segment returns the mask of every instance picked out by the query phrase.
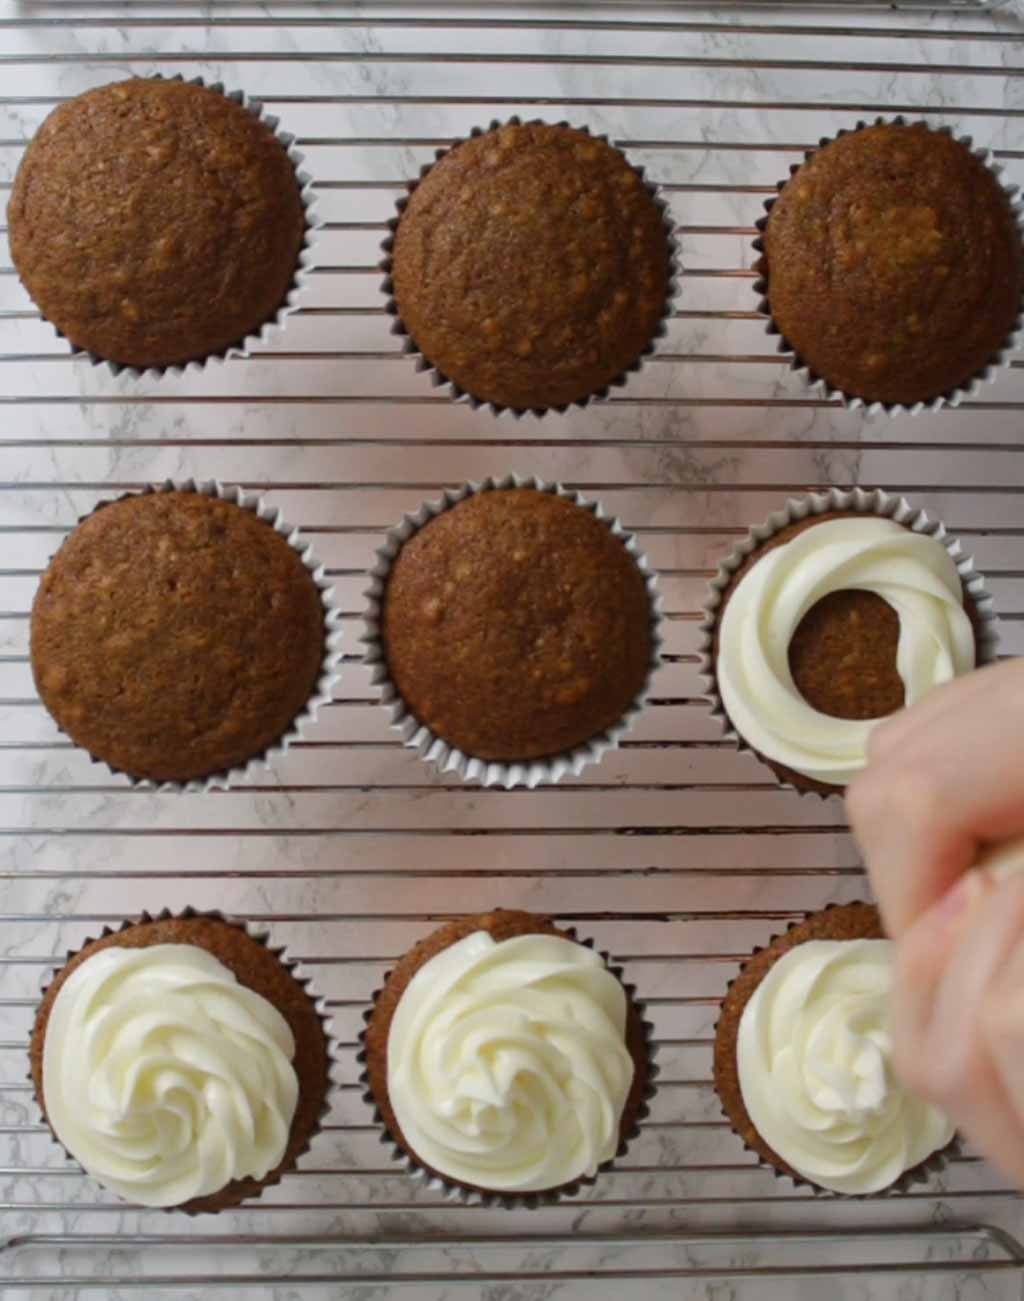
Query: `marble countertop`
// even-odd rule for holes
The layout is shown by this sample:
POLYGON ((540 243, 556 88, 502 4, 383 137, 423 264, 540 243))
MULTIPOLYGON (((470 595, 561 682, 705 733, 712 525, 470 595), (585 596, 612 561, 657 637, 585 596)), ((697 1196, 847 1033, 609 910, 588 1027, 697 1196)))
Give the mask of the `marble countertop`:
POLYGON ((259 97, 303 143, 327 223, 301 312, 260 355, 162 381, 129 381, 70 358, 26 298, 0 245, 0 1238, 28 1238, 0 1253, 0 1297, 246 1296, 254 1301, 485 1298, 489 1301, 630 1297, 755 1301, 977 1301, 1021 1295, 1021 1272, 984 1269, 1006 1251, 994 1240, 942 1231, 953 1223, 1021 1230, 1017 1198, 970 1152, 911 1196, 861 1203, 816 1197, 759 1169, 723 1125, 709 1080, 716 1002, 741 956, 804 910, 864 896, 866 887, 839 803, 799 798, 724 741, 699 699, 697 610, 716 558, 793 491, 854 483, 900 490, 963 534, 1004 614, 1004 653, 1024 649, 1024 371, 1013 367, 962 410, 873 421, 805 393, 753 312, 751 228, 774 184, 818 138, 878 113, 922 113, 994 149, 1010 180, 1024 180, 1024 29, 1010 16, 905 10, 698 7, 472 8, 27 5, 0 0, 0 181, 8 188, 24 144, 57 100, 133 72, 200 75, 259 97), (343 680, 308 741, 255 783, 226 794, 178 797, 133 791, 63 743, 36 699, 27 658, 28 612, 40 570, 67 529, 99 500, 146 481, 191 476, 257 486, 311 534, 347 613, 343 680), (585 489, 634 528, 663 577, 670 657, 630 744, 556 791, 481 791, 432 773, 397 744, 357 658, 364 571, 384 530, 442 485, 515 469, 585 489), (64 1163, 40 1122, 25 1080, 25 1044, 40 983, 68 949, 124 915, 192 905, 268 918, 276 938, 316 963, 343 1045, 330 1125, 298 1172, 244 1211, 199 1221, 123 1208, 64 1163), (664 1078, 649 1124, 618 1170, 576 1201, 543 1212, 509 1214, 447 1205, 393 1170, 360 1094, 355 1046, 364 1005, 389 962, 444 915, 502 905, 554 912, 615 953, 653 1010, 664 1078), (611 402, 521 422, 446 402, 398 351, 379 293, 378 248, 402 185, 445 142, 512 112, 585 124, 612 137, 666 189, 686 264, 675 315, 654 359, 611 402), (743 1272, 761 1266, 828 1266, 832 1274, 763 1279, 743 1272), (763 1234, 830 1229, 862 1236, 800 1243, 763 1234))

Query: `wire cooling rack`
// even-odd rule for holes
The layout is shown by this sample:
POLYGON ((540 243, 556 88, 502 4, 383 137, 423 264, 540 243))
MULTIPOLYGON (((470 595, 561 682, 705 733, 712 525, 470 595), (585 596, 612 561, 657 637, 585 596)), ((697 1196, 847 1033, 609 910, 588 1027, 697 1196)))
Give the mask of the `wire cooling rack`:
POLYGON ((1024 610, 1024 376, 1018 363, 962 410, 875 422, 804 393, 780 362, 754 313, 750 243, 763 200, 805 147, 864 116, 898 112, 953 126, 995 149, 1010 178, 1024 179, 1024 31, 1008 17, 801 13, 789 10, 459 10, 141 6, 23 7, 0 2, 0 179, 7 190, 25 142, 57 100, 130 73, 201 74, 258 95, 302 141, 327 223, 304 307, 268 351, 174 381, 134 384, 70 359, 31 307, 0 248, 0 1296, 337 1297, 484 1295, 491 1301, 627 1296, 736 1299, 1019 1297, 1024 1259, 1016 1194, 969 1151, 911 1194, 863 1202, 817 1197, 758 1168, 722 1122, 710 1082, 711 1038, 719 998, 739 959, 807 909, 864 896, 866 886, 838 804, 782 792, 765 769, 724 742, 699 697, 697 619, 705 583, 721 552, 795 490, 858 482, 904 492, 957 530, 991 580, 1009 655, 1021 651, 1024 610), (28 612, 40 571, 70 526, 99 499, 166 477, 217 477, 263 490, 312 536, 348 612, 345 670, 335 700, 309 738, 255 785, 200 798, 134 792, 62 741, 36 699, 27 658, 28 612), (364 573, 384 529, 445 484, 512 470, 560 479, 596 496, 634 528, 663 579, 669 652, 650 707, 626 745, 580 779, 537 792, 477 791, 433 774, 397 744, 358 661, 364 573), (315 971, 344 1045, 329 1125, 300 1170, 243 1210, 197 1221, 126 1208, 62 1161, 40 1122, 26 1080, 26 1043, 41 982, 69 948, 128 914, 189 905, 260 918, 315 971), (646 1000, 656 1027, 663 1076, 650 1119, 618 1171, 559 1208, 516 1215, 445 1204, 392 1168, 361 1095, 354 1049, 367 999, 391 961, 443 918, 500 904, 550 912, 614 953, 646 1000), (570 120, 609 134, 664 187, 680 230, 685 273, 668 338, 628 388, 588 410, 517 422, 448 403, 400 354, 379 294, 378 247, 402 184, 447 141, 511 113, 570 120))

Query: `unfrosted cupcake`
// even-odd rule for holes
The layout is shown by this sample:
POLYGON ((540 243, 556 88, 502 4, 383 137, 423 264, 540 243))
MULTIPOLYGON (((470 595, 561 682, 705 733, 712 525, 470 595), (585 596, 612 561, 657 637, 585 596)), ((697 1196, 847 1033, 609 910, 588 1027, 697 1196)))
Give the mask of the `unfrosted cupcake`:
POLYGON ((933 688, 995 657, 994 619, 983 581, 956 541, 905 502, 884 493, 834 492, 791 502, 730 555, 714 580, 705 623, 705 659, 713 703, 729 728, 783 780, 799 789, 825 795, 840 792, 866 763, 868 737, 879 720, 916 701, 933 688))
POLYGON ((673 250, 664 206, 619 150, 584 131, 562 124, 512 121, 457 143, 426 171, 403 204, 384 269, 401 330, 439 376, 475 400, 518 411, 560 408, 604 393, 610 383, 621 383, 662 330, 672 288, 673 250))
POLYGON ((53 978, 38 1010, 29 1046, 35 1096, 56 1139, 90 1176, 125 1200, 148 1207, 199 1213, 218 1211, 257 1195, 295 1165, 319 1127, 328 1089, 330 1052, 323 1013, 289 963, 262 938, 218 916, 189 913, 140 921, 86 943, 53 978))
POLYGON ((380 645, 372 654, 403 717, 427 757, 437 757, 435 742, 443 746, 447 766, 478 765, 490 779, 513 782, 513 765, 549 781, 601 754, 638 710, 657 659, 657 616, 653 577, 630 535, 574 494, 545 486, 512 486, 512 479, 469 486, 407 520, 381 569, 375 619, 380 645))
POLYGON ((233 98, 200 84, 142 77, 100 87, 63 103, 51 113, 28 146, 15 179, 8 210, 11 255, 24 285, 42 313, 74 346, 116 366, 164 368, 223 354, 274 319, 292 290, 308 225, 295 161, 267 123, 233 98))
POLYGON ((779 1173, 842 1195, 868 1195, 903 1185, 952 1142, 955 1128, 939 1111, 908 1093, 893 1072, 888 1008, 893 975, 894 946, 884 935, 876 906, 859 903, 830 908, 812 915, 752 955, 728 989, 717 1025, 714 1054, 715 1087, 729 1122, 747 1147, 779 1173))
POLYGON ((491 1196, 508 1205, 549 1201, 573 1192, 624 1149, 644 1111, 653 1073, 645 1023, 631 995, 599 954, 544 918, 523 912, 498 910, 449 923, 415 946, 396 966, 377 995, 363 1037, 369 1096, 410 1171, 426 1173, 450 1191, 491 1196))
POLYGON ((810 374, 849 399, 905 407, 962 397, 968 384, 1001 360, 1020 324, 1024 263, 1018 207, 983 158, 949 132, 899 120, 863 127, 822 143, 780 188, 763 225, 762 289, 773 325, 810 374))
POLYGON ((60 728, 89 754, 137 780, 180 783, 225 778, 276 745, 324 694, 333 662, 331 620, 315 562, 293 534, 281 535, 277 516, 236 492, 168 487, 102 505, 72 531, 44 573, 32 607, 30 641, 32 669, 40 697, 60 728))

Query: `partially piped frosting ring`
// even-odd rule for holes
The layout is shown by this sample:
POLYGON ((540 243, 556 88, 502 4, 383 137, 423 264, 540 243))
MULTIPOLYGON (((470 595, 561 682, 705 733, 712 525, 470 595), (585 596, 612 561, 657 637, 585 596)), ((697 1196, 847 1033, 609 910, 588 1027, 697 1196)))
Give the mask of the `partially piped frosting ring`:
POLYGON ((768 764, 780 779, 802 792, 839 793, 866 763, 868 737, 880 719, 944 682, 996 659, 996 619, 982 577, 944 526, 882 490, 834 490, 789 501, 723 559, 710 586, 703 624, 702 671, 711 705, 730 735, 768 764), (805 618, 825 626, 824 653, 804 639, 818 655, 818 679, 832 676, 850 711, 810 702, 797 684, 789 655, 805 633, 805 618), (878 610, 895 626, 890 647, 885 645, 878 610), (885 677, 894 678, 900 694, 872 686, 885 677), (847 603, 836 605, 821 621, 820 614, 836 596, 847 603), (889 700, 881 708, 863 708, 876 699, 889 700))
POLYGON ((757 752, 816 781, 845 786, 865 764, 868 738, 877 721, 834 717, 816 710, 799 692, 788 663, 789 647, 803 619, 819 601, 836 592, 854 590, 874 592, 896 610, 899 620, 897 667, 908 707, 933 688, 975 667, 975 633, 964 609, 960 578, 950 554, 931 537, 913 532, 888 519, 869 516, 847 516, 823 521, 765 555, 736 584, 723 611, 718 632, 717 679, 723 705, 733 724, 757 752))

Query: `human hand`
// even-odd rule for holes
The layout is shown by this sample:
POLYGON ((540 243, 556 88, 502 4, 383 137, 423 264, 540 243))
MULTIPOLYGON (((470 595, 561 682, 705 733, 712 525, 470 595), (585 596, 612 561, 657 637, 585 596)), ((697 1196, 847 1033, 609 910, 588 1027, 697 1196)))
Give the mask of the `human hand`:
POLYGON ((851 825, 862 850, 888 931, 898 943, 892 1010, 894 1057, 898 1072, 914 1092, 943 1109, 1007 1176, 1024 1187, 1024 872, 997 879, 987 870, 972 870, 986 847, 1024 835, 1024 660, 978 672, 931 693, 916 707, 877 727, 871 739, 868 767, 846 792, 851 825))

